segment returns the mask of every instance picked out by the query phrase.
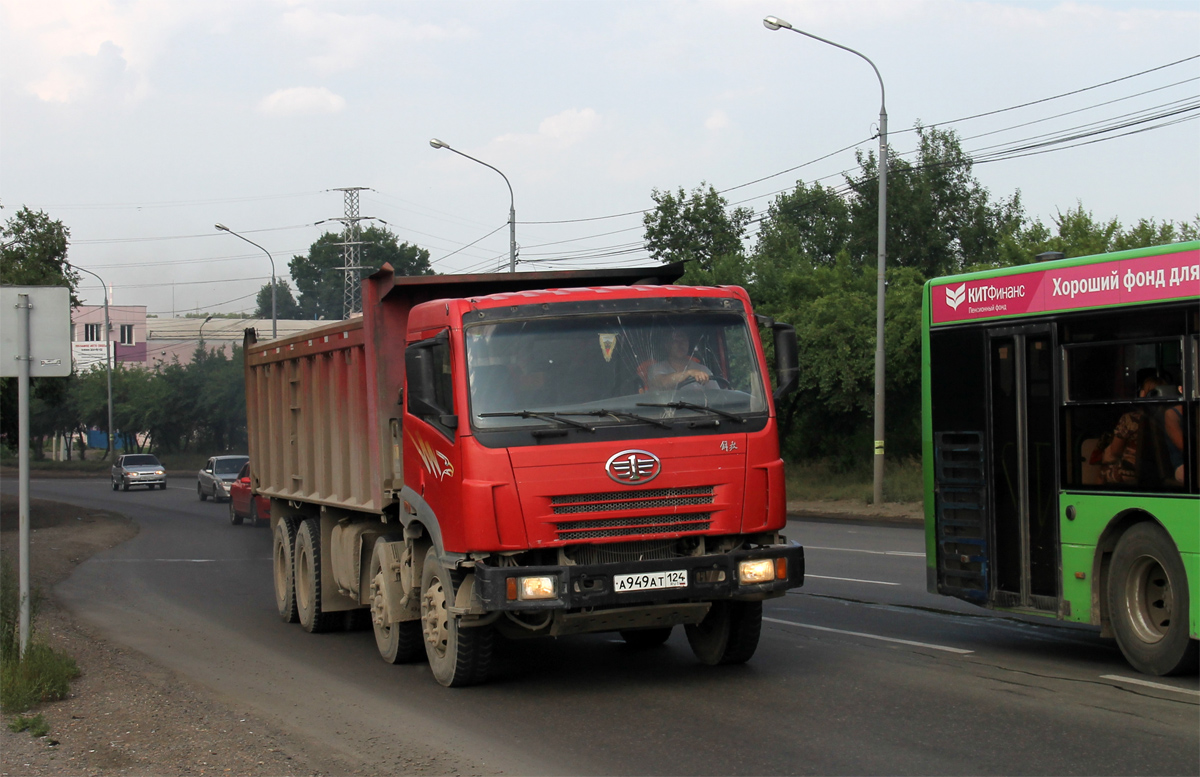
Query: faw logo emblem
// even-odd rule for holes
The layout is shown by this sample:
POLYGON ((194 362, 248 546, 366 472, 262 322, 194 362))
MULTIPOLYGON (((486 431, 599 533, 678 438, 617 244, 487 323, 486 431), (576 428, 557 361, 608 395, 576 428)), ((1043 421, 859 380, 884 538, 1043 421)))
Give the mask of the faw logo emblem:
POLYGON ((613 455, 606 463, 605 470, 611 479, 621 484, 640 484, 652 480, 661 473, 661 460, 655 455, 649 452, 641 450, 626 450, 613 455))
POLYGON ((946 286, 946 302, 949 307, 956 310, 960 304, 964 302, 966 298, 966 284, 964 283, 956 289, 946 286))

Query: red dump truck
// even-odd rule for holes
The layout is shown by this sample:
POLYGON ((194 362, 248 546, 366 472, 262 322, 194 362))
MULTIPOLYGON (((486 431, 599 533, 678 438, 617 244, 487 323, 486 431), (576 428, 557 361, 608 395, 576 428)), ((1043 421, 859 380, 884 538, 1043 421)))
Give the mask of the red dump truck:
POLYGON ((698 659, 707 664, 746 662, 757 648, 763 601, 803 584, 804 549, 784 539, 785 491, 774 403, 796 386, 796 342, 793 327, 754 314, 743 288, 672 286, 684 270, 679 264, 643 269, 412 277, 396 276, 388 264, 363 282, 363 315, 262 344, 249 329, 245 341, 245 377, 253 492, 270 501, 276 599, 281 617, 314 633, 369 615, 381 656, 392 663, 427 659, 439 683, 458 687, 486 680, 495 639, 616 631, 632 646, 660 645, 681 624, 698 659), (773 396, 759 327, 772 332, 777 384, 773 396))

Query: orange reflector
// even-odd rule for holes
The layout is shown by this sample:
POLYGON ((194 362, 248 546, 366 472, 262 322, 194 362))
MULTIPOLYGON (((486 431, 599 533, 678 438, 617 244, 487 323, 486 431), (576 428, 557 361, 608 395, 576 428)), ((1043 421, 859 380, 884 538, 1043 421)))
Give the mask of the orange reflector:
POLYGON ((1082 572, 1076 572, 1075 575, 1076 579, 1082 580, 1086 579, 1086 573, 1082 572))
POLYGON ((510 577, 506 579, 506 596, 508 600, 512 601, 517 599, 517 579, 514 577, 510 577))
POLYGON ((775 576, 777 580, 786 580, 788 575, 787 572, 787 562, 786 558, 779 558, 775 560, 775 576))

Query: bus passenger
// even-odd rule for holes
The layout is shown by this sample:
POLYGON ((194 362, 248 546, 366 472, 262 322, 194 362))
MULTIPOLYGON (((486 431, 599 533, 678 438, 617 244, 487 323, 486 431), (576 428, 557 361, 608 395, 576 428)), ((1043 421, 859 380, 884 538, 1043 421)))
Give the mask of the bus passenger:
MULTIPOLYGON (((1148 437, 1147 431, 1152 419, 1146 409, 1140 408, 1126 413, 1121 416, 1112 435, 1112 440, 1104 450, 1102 457, 1101 482, 1106 484, 1135 485, 1139 483, 1139 471, 1140 457, 1144 454, 1148 437)), ((1145 398, 1169 382, 1159 374, 1149 373, 1141 382, 1138 396, 1145 398)), ((1182 459, 1180 459, 1180 474, 1182 474, 1182 459)))

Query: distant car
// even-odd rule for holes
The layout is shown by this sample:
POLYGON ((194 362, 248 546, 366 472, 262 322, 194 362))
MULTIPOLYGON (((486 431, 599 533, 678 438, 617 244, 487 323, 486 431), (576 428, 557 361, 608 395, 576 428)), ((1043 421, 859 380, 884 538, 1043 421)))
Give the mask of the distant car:
POLYGON ((205 502, 210 496, 215 500, 229 499, 229 486, 236 478, 243 465, 249 461, 248 456, 242 455, 229 455, 210 458, 206 463, 203 469, 198 472, 197 493, 200 500, 205 502))
POLYGON ((111 470, 111 484, 114 491, 121 489, 128 491, 132 485, 145 486, 152 490, 156 487, 166 490, 166 477, 164 467, 155 456, 150 454, 126 454, 117 458, 111 470))
POLYGON ((261 522, 269 522, 269 500, 265 497, 253 494, 252 491, 249 462, 247 461, 238 473, 236 479, 229 485, 229 512, 231 525, 240 525, 244 519, 248 519, 251 526, 256 526, 261 522))

